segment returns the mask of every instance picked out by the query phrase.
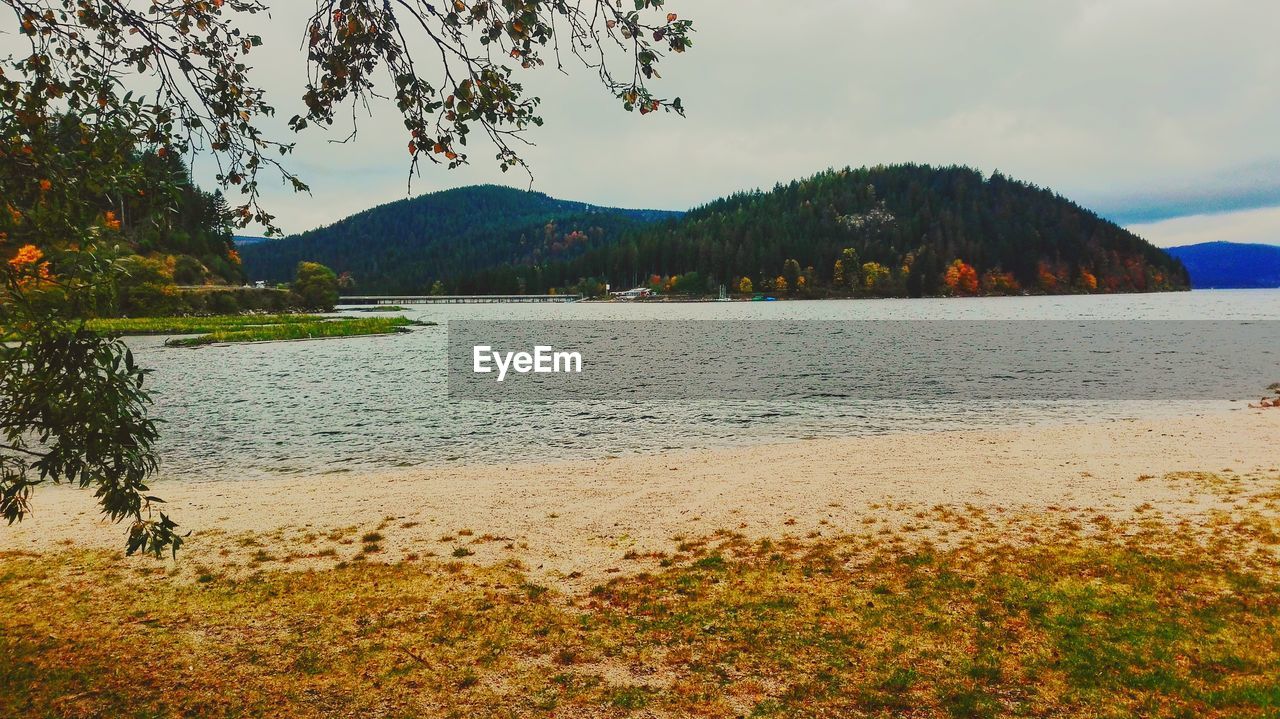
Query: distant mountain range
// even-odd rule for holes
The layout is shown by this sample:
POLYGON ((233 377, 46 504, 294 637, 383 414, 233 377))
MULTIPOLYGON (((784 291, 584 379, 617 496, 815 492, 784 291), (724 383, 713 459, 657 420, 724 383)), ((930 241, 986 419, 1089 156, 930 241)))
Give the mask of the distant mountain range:
POLYGON ((1280 288, 1280 246, 1273 245, 1220 242, 1209 242, 1199 244, 1170 248, 1166 252, 1182 261, 1190 274, 1192 285, 1196 289, 1259 288, 1280 288))
POLYGON ((494 186, 467 187, 394 202, 353 215, 330 226, 285 239, 240 245, 246 273, 252 280, 289 280, 299 260, 319 261, 350 277, 358 294, 421 294, 434 287, 453 294, 544 293, 552 289, 597 294, 607 283, 615 288, 644 284, 679 293, 706 294, 725 284, 736 292, 762 291, 791 296, 902 296, 1151 291, 1188 289, 1188 278, 1182 264, 1139 237, 1048 190, 997 174, 987 176, 970 168, 901 165, 829 171, 762 191, 739 193, 685 213, 607 208, 554 199, 542 194, 494 186))
POLYGON ((232 238, 237 248, 260 243, 270 241, 270 238, 255 236, 248 236, 236 235, 232 238))

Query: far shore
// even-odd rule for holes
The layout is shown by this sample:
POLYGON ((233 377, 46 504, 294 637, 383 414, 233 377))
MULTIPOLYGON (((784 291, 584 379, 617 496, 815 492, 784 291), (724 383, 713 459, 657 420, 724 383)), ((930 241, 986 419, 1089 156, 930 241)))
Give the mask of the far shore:
MULTIPOLYGON (((329 533, 349 537, 379 531, 382 551, 369 561, 450 555, 481 563, 517 559, 546 581, 573 588, 621 572, 648 569, 623 558, 669 551, 684 539, 727 531, 753 538, 851 535, 870 526, 909 529, 918 513, 940 506, 999 512, 1061 512, 1064 517, 1127 516, 1146 509, 1173 518, 1202 518, 1229 499, 1206 494, 1193 502, 1163 479, 1172 473, 1201 472, 1272 475, 1280 471, 1280 410, 1234 409, 1159 420, 1123 420, 1073 426, 992 431, 964 431, 805 441, 779 445, 512 466, 486 465, 242 481, 161 482, 152 488, 168 502, 163 508, 192 534, 177 560, 234 571, 258 569, 264 560, 256 548, 268 545, 280 557, 329 533)), ((0 550, 57 551, 71 545, 110 549, 122 548, 126 528, 100 520, 91 493, 64 487, 40 487, 33 496, 33 514, 22 523, 0 530, 0 550)), ((320 568, 354 558, 360 546, 351 538, 324 552, 295 551, 277 566, 320 568)))

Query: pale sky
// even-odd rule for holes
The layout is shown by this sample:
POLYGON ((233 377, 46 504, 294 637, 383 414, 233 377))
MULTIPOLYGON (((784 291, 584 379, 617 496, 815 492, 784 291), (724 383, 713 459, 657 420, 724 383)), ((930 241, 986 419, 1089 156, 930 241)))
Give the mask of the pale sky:
MULTIPOLYGON (((904 162, 970 165, 1043 185, 1140 231, 1159 244, 1242 238, 1280 243, 1280 13, 1272 0, 827 0, 667 0, 667 10, 696 22, 695 48, 665 61, 656 89, 684 98, 689 115, 629 116, 597 83, 593 72, 570 65, 567 79, 549 67, 516 74, 543 99, 544 126, 528 135, 538 145, 525 153, 535 172, 533 188, 561 198, 626 207, 685 209, 737 190, 770 186, 833 166, 904 162)), ((273 189, 267 198, 287 232, 300 231, 334 221, 350 213, 406 196, 407 137, 393 108, 379 107, 350 145, 331 144, 349 128, 303 133, 291 164, 313 188, 311 197, 273 189)), ((255 78, 269 91, 282 123, 299 110, 304 68, 300 45, 308 1, 276 2, 272 18, 254 20, 267 44, 256 53, 255 78)), ((527 187, 524 175, 499 173, 487 146, 472 145, 472 167, 452 172, 429 165, 413 185, 413 194, 486 181, 527 187)))

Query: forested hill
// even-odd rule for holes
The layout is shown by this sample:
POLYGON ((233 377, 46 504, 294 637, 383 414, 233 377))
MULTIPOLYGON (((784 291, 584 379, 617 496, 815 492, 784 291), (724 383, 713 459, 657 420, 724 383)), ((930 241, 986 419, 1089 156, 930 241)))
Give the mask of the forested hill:
POLYGON ((1188 276, 1180 262, 1135 235, 1048 190, 995 174, 989 177, 969 168, 902 165, 829 171, 772 189, 733 195, 687 213, 681 220, 629 231, 620 241, 593 243, 577 257, 535 265, 499 267, 454 280, 452 286, 467 292, 543 291, 552 286, 596 293, 605 281, 616 287, 649 284, 663 291, 705 293, 724 283, 733 292, 766 292, 782 296, 910 296, 1187 290, 1188 276))
POLYGON ((1170 248, 1168 252, 1182 261, 1189 270, 1193 286, 1199 289, 1220 288, 1280 288, 1280 246, 1223 242, 1210 242, 1187 246, 1170 248))
MULTIPOLYGON (((355 214, 334 224, 284 239, 241 245, 246 274, 253 280, 283 281, 292 278, 297 263, 303 260, 321 262, 344 276, 344 292, 364 294, 426 294, 437 281, 455 290, 458 279, 500 266, 531 267, 573 259, 589 247, 601 247, 619 240, 623 233, 657 221, 679 218, 679 213, 605 208, 578 202, 558 200, 536 192, 489 185, 455 189, 393 202, 355 214)), ((538 289, 511 284, 510 292, 538 289)))

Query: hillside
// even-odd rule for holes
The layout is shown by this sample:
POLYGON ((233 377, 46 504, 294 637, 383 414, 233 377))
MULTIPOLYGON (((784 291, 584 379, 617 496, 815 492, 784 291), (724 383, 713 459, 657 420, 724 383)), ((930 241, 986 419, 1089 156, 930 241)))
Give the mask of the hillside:
POLYGON ((1201 289, 1218 288, 1280 288, 1280 246, 1223 242, 1209 242, 1167 249, 1168 253, 1182 261, 1190 274, 1192 286, 1201 289))
POLYGON ((578 257, 537 267, 503 267, 464 278, 455 283, 471 291, 507 292, 519 283, 531 290, 571 286, 593 294, 605 281, 617 287, 645 283, 665 291, 707 293, 722 283, 739 292, 763 291, 788 296, 904 296, 1147 291, 1188 289, 1187 274, 1179 262, 1137 236, 1050 191, 996 174, 989 178, 970 168, 905 165, 829 171, 775 188, 733 195, 689 212, 681 221, 639 229, 616 242, 591 246, 578 257))
POLYGON ((37 231, 35 224, 17 222, 24 215, 64 216, 69 226, 94 226, 101 239, 99 252, 125 260, 131 272, 118 283, 127 290, 138 284, 167 285, 239 284, 242 278, 233 244, 231 211, 221 192, 206 192, 196 185, 183 158, 177 153, 139 149, 131 136, 101 127, 91 131, 74 115, 59 115, 46 123, 42 140, 58 148, 60 156, 75 158, 87 146, 110 159, 117 177, 135 177, 148 191, 124 192, 114 184, 65 183, 56 190, 23 163, 5 163, 0 171, 0 185, 5 191, 3 202, 9 209, 0 220, 0 252, 9 257, 17 247, 30 243, 47 253, 71 244, 79 245, 83 238, 77 234, 69 237, 37 231))
POLYGON ((318 261, 351 279, 350 291, 361 293, 425 293, 437 280, 454 287, 458 278, 503 265, 529 267, 571 259, 590 246, 602 246, 615 242, 623 233, 652 222, 679 217, 679 213, 607 208, 551 198, 541 193, 490 185, 455 189, 393 202, 355 214, 329 226, 286 238, 240 245, 246 273, 252 280, 283 281, 291 278, 299 260, 318 261))
POLYGON ((1181 263, 1137 236, 1046 189, 966 168, 905 165, 830 171, 763 191, 741 193, 712 202, 686 214, 601 208, 503 187, 483 186, 445 191, 373 208, 323 228, 285 239, 241 246, 240 250, 250 279, 287 280, 300 260, 320 261, 353 280, 346 291, 362 294, 426 293, 438 281, 437 291, 464 294, 570 291, 599 295, 606 283, 615 288, 646 284, 666 293, 713 294, 722 283, 738 293, 761 292, 797 297, 848 296, 905 296, 1152 291, 1188 289, 1187 277, 1181 263))

